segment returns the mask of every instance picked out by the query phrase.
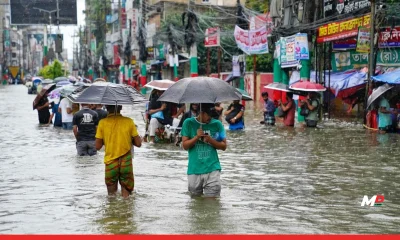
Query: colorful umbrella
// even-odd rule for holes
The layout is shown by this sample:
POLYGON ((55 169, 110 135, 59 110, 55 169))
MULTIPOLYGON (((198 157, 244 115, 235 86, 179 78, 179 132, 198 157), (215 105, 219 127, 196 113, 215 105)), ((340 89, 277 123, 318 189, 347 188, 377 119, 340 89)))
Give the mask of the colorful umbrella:
POLYGON ((146 84, 144 87, 152 88, 158 90, 164 91, 166 90, 177 82, 173 81, 170 80, 166 79, 164 79, 166 80, 154 80, 146 84))
POLYGON ((320 84, 307 81, 300 81, 290 85, 289 89, 293 90, 309 92, 321 92, 326 91, 326 88, 320 84))

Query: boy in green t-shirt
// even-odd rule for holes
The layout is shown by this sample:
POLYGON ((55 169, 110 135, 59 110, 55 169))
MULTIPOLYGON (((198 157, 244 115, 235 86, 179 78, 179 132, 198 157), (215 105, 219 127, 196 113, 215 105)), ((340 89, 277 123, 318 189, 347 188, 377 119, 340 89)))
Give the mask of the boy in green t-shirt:
POLYGON ((215 104, 200 104, 200 114, 196 117, 186 119, 183 124, 181 132, 182 138, 182 147, 189 152, 189 160, 187 173, 188 175, 188 188, 190 193, 195 196, 199 196, 203 194, 206 197, 220 197, 221 185, 220 174, 221 168, 218 156, 217 149, 225 151, 227 147, 226 138, 226 133, 223 124, 218 120, 212 118, 212 112, 215 104))

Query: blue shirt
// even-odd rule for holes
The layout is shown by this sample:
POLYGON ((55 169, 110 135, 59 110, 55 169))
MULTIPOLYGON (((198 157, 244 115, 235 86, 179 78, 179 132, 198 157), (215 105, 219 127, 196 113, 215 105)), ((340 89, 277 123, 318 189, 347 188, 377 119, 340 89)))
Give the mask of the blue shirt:
MULTIPOLYGON (((393 124, 392 123, 391 114, 385 113, 381 113, 379 110, 379 120, 378 127, 380 128, 384 128, 389 126, 393 124)), ((382 107, 386 108, 386 110, 390 110, 390 106, 388 100, 384 98, 382 98, 379 104, 380 109, 382 107)))
POLYGON ((54 115, 55 116, 54 121, 54 126, 56 126, 61 127, 62 125, 62 120, 61 113, 58 112, 59 104, 54 104, 52 108, 52 112, 54 115))
POLYGON ((270 116, 274 116, 274 115, 276 108, 274 102, 268 99, 267 101, 264 101, 264 106, 267 112, 265 113, 270 116))

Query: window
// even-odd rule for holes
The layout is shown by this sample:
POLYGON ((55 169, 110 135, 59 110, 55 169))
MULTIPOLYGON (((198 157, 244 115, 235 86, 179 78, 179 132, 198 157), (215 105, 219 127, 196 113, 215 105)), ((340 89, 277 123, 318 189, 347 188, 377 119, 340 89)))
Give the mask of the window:
POLYGON ((209 0, 202 0, 203 3, 209 3, 209 0))
POLYGON ((12 53, 12 58, 16 58, 17 56, 17 54, 16 53, 12 53))
POLYGON ((16 42, 12 42, 11 46, 12 44, 12 47, 16 47, 17 43, 16 45, 16 42))

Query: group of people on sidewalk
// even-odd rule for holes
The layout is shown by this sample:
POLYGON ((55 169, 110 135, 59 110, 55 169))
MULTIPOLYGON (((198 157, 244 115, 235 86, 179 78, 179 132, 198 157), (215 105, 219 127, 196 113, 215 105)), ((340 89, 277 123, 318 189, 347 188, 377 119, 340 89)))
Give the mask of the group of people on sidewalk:
MULTIPOLYGON (((285 103, 280 100, 276 102, 272 101, 269 97, 268 92, 263 92, 262 97, 264 101, 264 109, 263 107, 264 120, 259 123, 272 126, 276 124, 276 117, 282 118, 284 126, 294 127, 295 123, 295 115, 297 108, 296 104, 293 98, 293 93, 289 92, 286 93, 286 99, 285 103)), ((320 106, 317 93, 313 92, 310 92, 307 99, 300 101, 301 110, 300 114, 305 117, 305 122, 307 127, 316 127, 318 120, 318 113, 320 106)))

